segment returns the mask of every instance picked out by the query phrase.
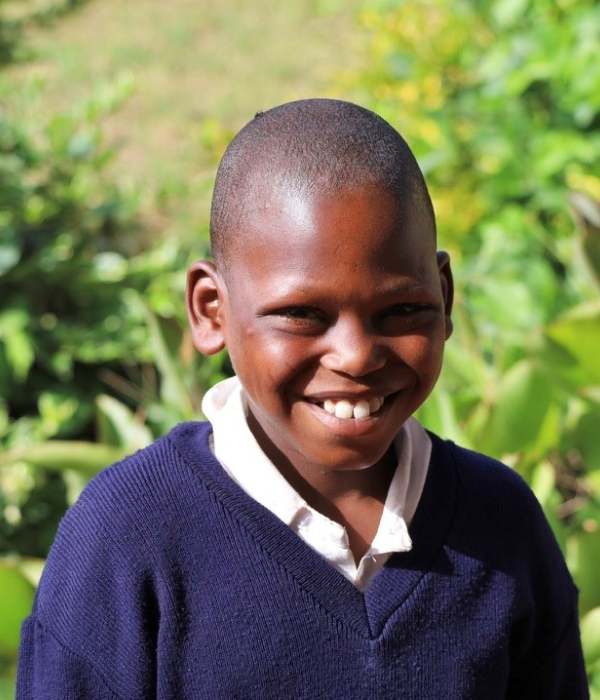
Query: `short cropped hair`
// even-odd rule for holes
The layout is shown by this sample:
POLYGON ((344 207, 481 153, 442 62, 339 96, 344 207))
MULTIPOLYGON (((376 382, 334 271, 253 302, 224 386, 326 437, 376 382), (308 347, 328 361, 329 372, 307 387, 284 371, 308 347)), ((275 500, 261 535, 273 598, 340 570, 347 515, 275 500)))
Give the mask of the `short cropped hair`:
POLYGON ((334 194, 344 189, 360 186, 372 186, 385 188, 430 218, 435 239, 435 218, 431 201, 422 173, 407 143, 393 127, 373 112, 350 102, 330 99, 310 99, 288 103, 258 114, 237 135, 226 150, 218 169, 212 200, 210 231, 212 254, 218 266, 227 267, 232 237, 240 232, 240 225, 257 195, 277 191, 305 196, 314 193, 334 194))

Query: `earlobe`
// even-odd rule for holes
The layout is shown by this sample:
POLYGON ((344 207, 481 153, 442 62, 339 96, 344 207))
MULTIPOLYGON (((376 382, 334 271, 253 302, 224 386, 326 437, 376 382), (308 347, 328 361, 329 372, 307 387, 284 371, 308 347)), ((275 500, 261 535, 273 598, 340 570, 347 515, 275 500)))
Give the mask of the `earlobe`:
POLYGON ((225 346, 223 323, 223 304, 225 291, 215 265, 208 261, 198 261, 190 267, 187 278, 186 299, 188 318, 195 347, 202 353, 206 355, 212 355, 222 350, 225 346))
POLYGON ((453 333, 453 324, 451 316, 454 298, 454 287, 453 276, 451 268, 449 254, 443 251, 438 251, 437 255, 438 267, 444 300, 445 314, 445 335, 447 341, 453 333))

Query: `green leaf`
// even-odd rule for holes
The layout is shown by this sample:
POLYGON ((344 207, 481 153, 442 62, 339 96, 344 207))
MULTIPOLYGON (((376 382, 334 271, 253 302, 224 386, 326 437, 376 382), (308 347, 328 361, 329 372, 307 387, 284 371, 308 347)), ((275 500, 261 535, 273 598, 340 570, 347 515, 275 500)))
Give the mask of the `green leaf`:
POLYGON ((553 324, 547 328, 547 335, 553 340, 569 351, 589 377, 588 384, 592 385, 600 383, 600 363, 598 363, 598 355, 600 347, 600 300, 581 304, 570 311, 553 324))
POLYGON ((456 412, 449 393, 445 390, 441 384, 438 384, 426 402, 421 406, 416 415, 419 421, 428 429, 448 439, 451 439, 466 447, 470 447, 469 441, 460 426, 456 412))
POLYGON ((58 470, 67 469, 93 475, 105 467, 123 458, 128 452, 122 448, 100 444, 78 441, 64 441, 53 440, 13 449, 0 454, 0 467, 17 462, 25 462, 37 467, 58 470))
POLYGON ((19 570, 30 582, 36 589, 38 585, 46 562, 45 559, 30 557, 19 556, 9 562, 14 564, 19 570))
POLYGON ((50 437, 55 435, 61 428, 69 423, 80 407, 79 401, 76 396, 65 396, 64 392, 42 392, 38 399, 38 409, 43 429, 45 436, 50 437))
POLYGON ((16 660, 19 646, 21 623, 30 612, 34 597, 34 588, 30 581, 14 565, 0 560, 0 589, 3 593, 0 597, 0 653, 16 660))
POLYGON ((126 448, 131 451, 144 447, 152 442, 153 437, 150 431, 135 415, 127 406, 107 395, 101 395, 96 399, 97 413, 97 422, 99 437, 102 443, 119 447, 126 448))
POLYGON ((505 454, 516 453, 536 445, 541 432, 553 398, 553 389, 546 375, 534 361, 527 359, 516 363, 501 379, 495 403, 491 410, 491 416, 483 437, 485 443, 484 450, 499 456, 505 454))
POLYGON ((34 360, 34 354, 28 327, 30 319, 26 310, 17 308, 9 308, 0 315, 0 340, 5 346, 6 359, 12 368, 17 381, 24 380, 34 360))
POLYGON ((586 667, 590 668, 594 665, 600 662, 600 607, 596 607, 588 612, 581 620, 580 629, 586 667))
POLYGON ((4 274, 14 267, 19 262, 21 255, 21 249, 16 241, 0 241, 0 276, 4 274))
POLYGON ((161 398, 172 407, 176 407, 182 419, 190 418, 193 414, 193 405, 186 387, 185 380, 181 368, 181 361, 177 354, 173 351, 167 335, 166 322, 164 323, 146 306, 147 321, 150 329, 150 343, 154 358, 161 374, 161 398))
POLYGON ((575 218, 580 230, 583 254, 597 283, 600 285, 600 202, 596 201, 586 193, 573 191, 569 195, 569 199, 575 218))
POLYGON ((600 606, 600 558, 598 554, 600 550, 600 528, 593 532, 581 531, 569 538, 567 549, 567 561, 575 582, 580 592, 580 612, 583 614, 596 607, 600 606))
POLYGON ((600 700, 600 668, 595 667, 590 675, 590 700, 600 700))
POLYGON ((14 665, 5 669, 0 676, 0 700, 14 700, 15 695, 16 673, 16 669, 14 665))
POLYGON ((501 27, 506 27, 512 24, 520 18, 525 11, 530 0, 496 0, 491 9, 493 15, 495 19, 501 27))
POLYGON ((600 474, 600 434, 599 430, 600 422, 600 408, 594 408, 589 410, 582 415, 579 420, 573 434, 573 443, 580 452, 583 460, 584 467, 588 472, 597 470, 600 474))
POLYGON ((96 254, 92 262, 92 272, 96 279, 102 282, 115 283, 121 282, 127 274, 128 268, 126 259, 121 255, 114 252, 104 252, 96 254))

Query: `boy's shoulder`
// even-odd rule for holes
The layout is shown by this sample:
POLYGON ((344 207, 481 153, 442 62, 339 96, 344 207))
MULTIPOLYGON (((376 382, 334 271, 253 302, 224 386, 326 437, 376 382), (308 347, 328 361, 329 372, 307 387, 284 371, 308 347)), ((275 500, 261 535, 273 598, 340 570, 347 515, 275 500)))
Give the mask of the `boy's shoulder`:
POLYGON ((177 620, 177 600, 173 592, 176 569, 172 562, 194 541, 196 557, 201 557, 210 532, 206 522, 215 514, 202 518, 202 510, 207 508, 201 466, 196 471, 177 448, 177 435, 183 432, 198 443, 198 463, 211 458, 208 440, 209 426, 203 422, 175 428, 172 433, 99 473, 87 486, 63 519, 47 560, 28 625, 55 650, 58 658, 73 658, 72 649, 94 677, 98 674, 122 697, 150 697, 149 688, 136 686, 139 679, 152 678, 152 657, 139 651, 155 645, 154 632, 160 609, 167 620, 177 620), (134 679, 122 663, 123 658, 133 659, 147 670, 134 679))
POLYGON ((207 462, 214 462, 214 457, 209 446, 210 424, 206 422, 192 421, 177 425, 170 432, 144 447, 102 470, 89 482, 74 507, 80 509, 87 507, 117 509, 127 504, 131 501, 142 502, 147 498, 168 498, 173 487, 177 487, 181 480, 195 479, 201 483, 203 470, 196 468, 207 462))
POLYGON ((103 470, 91 480, 61 522, 54 547, 60 546, 61 541, 70 542, 101 534, 105 541, 126 547, 136 537, 142 550, 147 544, 154 547, 161 537, 154 529, 162 523, 161 531, 168 537, 167 530, 176 527, 176 521, 185 516, 187 511, 202 509, 202 494, 207 490, 204 475, 210 480, 210 474, 215 471, 216 462, 209 446, 210 424, 203 422, 190 422, 175 427, 170 433, 103 470), (185 454, 185 445, 189 445, 189 453, 185 454))
POLYGON ((479 452, 458 445, 450 440, 445 440, 432 433, 428 433, 432 441, 432 464, 440 469, 442 464, 453 470, 453 477, 463 499, 473 498, 479 500, 482 506, 491 507, 494 511, 498 508, 504 509, 508 507, 515 509, 515 514, 525 517, 530 514, 532 505, 539 508, 539 503, 530 487, 521 475, 501 461, 479 452))
POLYGON ((209 499, 202 494, 209 494, 203 476, 203 460, 207 461, 206 473, 210 476, 212 455, 209 445, 210 424, 200 422, 179 425, 167 435, 102 471, 92 479, 62 520, 48 558, 38 598, 38 605, 55 608, 58 590, 68 582, 72 585, 83 582, 96 572, 112 568, 131 580, 161 568, 174 542, 185 535, 183 527, 196 528, 200 540, 209 527, 201 527, 209 499), (188 441, 195 440, 195 464, 178 449, 182 434, 188 441))
POLYGON ((448 531, 447 545, 492 568, 502 570, 520 578, 539 578, 547 583, 551 580, 570 598, 574 589, 558 544, 539 502, 531 488, 515 470, 490 457, 431 435, 433 448, 430 469, 432 481, 437 483, 437 504, 444 498, 453 500, 452 524, 448 531))

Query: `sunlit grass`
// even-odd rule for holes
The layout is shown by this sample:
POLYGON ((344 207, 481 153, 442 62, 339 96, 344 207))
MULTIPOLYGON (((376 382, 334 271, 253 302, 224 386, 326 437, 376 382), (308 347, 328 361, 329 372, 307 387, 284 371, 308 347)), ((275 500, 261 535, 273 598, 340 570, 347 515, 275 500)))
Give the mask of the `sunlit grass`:
POLYGON ((42 113, 64 109, 86 97, 93 88, 125 72, 132 74, 136 91, 119 111, 107 119, 103 129, 108 140, 120 149, 113 166, 114 178, 139 182, 148 195, 146 208, 155 227, 184 235, 206 227, 211 179, 219 156, 229 137, 258 111, 292 99, 327 95, 336 75, 350 67, 358 67, 362 59, 361 35, 355 21, 357 0, 283 3, 273 0, 251 3, 229 0, 212 3, 202 0, 172 0, 166 3, 155 0, 90 0, 54 24, 27 35, 33 59, 4 71, 9 80, 19 82, 35 76, 44 82, 43 97, 36 107, 42 113))

